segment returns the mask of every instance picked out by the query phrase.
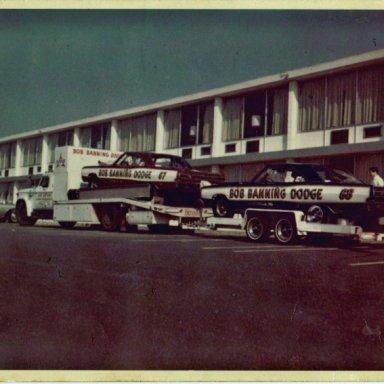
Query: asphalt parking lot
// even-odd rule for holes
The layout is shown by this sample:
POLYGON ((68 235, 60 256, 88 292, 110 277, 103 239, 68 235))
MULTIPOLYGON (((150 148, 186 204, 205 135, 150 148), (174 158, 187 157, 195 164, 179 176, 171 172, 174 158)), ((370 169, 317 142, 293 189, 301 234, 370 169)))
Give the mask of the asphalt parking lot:
POLYGON ((152 234, 146 231, 135 233, 108 233, 86 228, 67 230, 50 226, 23 227, 6 223, 0 225, 0 241, 2 245, 0 260, 0 369, 207 370, 378 370, 384 369, 384 349, 382 339, 384 324, 384 259, 383 246, 379 244, 364 244, 354 247, 339 241, 321 241, 281 247, 272 241, 264 244, 249 243, 243 237, 209 232, 196 234, 152 234))

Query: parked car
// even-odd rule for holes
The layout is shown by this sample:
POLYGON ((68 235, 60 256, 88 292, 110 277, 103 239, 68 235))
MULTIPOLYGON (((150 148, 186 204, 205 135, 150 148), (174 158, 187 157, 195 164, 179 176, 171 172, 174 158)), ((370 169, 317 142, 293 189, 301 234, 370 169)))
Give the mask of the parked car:
POLYGON ((201 191, 201 197, 207 206, 212 206, 215 217, 231 217, 236 213, 243 214, 246 209, 250 207, 288 209, 300 209, 306 213, 308 221, 317 222, 336 222, 339 217, 346 217, 352 221, 356 221, 360 214, 360 210, 366 210, 372 202, 380 204, 384 202, 384 188, 374 188, 364 183, 345 170, 316 164, 281 163, 267 166, 249 182, 224 184, 204 187, 201 191))
POLYGON ((82 168, 82 180, 88 183, 89 188, 93 188, 109 186, 119 186, 134 185, 138 183, 148 183, 153 187, 154 193, 167 198, 168 202, 180 199, 180 193, 187 194, 189 199, 200 197, 200 188, 205 185, 210 185, 224 182, 224 176, 221 174, 201 171, 192 168, 188 162, 183 158, 175 155, 144 152, 124 152, 113 164, 101 164, 82 168))
POLYGON ((3 203, 5 204, 0 204, 0 222, 5 222, 16 223, 17 221, 15 211, 15 207, 13 204, 9 204, 3 203))

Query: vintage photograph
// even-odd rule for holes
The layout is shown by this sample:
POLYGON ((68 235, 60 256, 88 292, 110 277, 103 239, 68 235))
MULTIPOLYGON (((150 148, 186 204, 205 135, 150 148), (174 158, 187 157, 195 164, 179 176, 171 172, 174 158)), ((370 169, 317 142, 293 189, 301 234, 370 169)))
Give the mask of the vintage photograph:
POLYGON ((384 10, 238 9, 0 9, 0 371, 45 371, 262 372, 381 372, 384 368, 384 110, 384 10))

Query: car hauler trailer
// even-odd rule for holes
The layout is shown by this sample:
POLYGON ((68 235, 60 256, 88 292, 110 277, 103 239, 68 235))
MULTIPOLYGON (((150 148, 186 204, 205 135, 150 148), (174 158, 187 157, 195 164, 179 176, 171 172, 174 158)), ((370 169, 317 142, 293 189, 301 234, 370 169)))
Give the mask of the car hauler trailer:
POLYGON ((238 215, 231 218, 225 218, 211 217, 207 218, 207 226, 212 229, 227 228, 239 229, 244 231, 248 239, 254 242, 261 242, 265 241, 273 234, 277 242, 284 245, 295 243, 298 239, 320 234, 324 235, 345 237, 354 241, 358 241, 363 233, 363 229, 359 226, 353 225, 342 219, 336 224, 321 223, 308 221, 307 217, 303 211, 298 210, 280 209, 258 208, 250 208, 245 211, 244 216, 238 215))
POLYGON ((273 234, 280 244, 289 244, 301 237, 317 234, 344 236, 357 241, 363 234, 362 228, 341 218, 338 222, 332 224, 313 221, 313 214, 300 209, 258 208, 247 208, 243 215, 238 214, 231 218, 223 217, 213 217, 211 209, 201 207, 164 205, 160 198, 152 196, 150 184, 141 182, 127 187, 114 187, 90 189, 81 184, 81 170, 83 166, 101 161, 105 163, 113 162, 120 154, 108 151, 69 147, 56 148, 56 159, 54 172, 43 176, 38 186, 19 191, 16 206, 16 213, 20 225, 32 225, 39 219, 52 219, 65 228, 73 227, 77 223, 100 224, 105 231, 121 230, 139 225, 147 225, 152 232, 163 231, 172 227, 187 228, 215 229, 224 227, 243 230, 250 241, 261 242, 273 234))
POLYGON ((150 230, 157 231, 174 226, 195 225, 203 219, 210 215, 210 210, 202 208, 169 206, 163 205, 159 199, 152 196, 150 184, 142 182, 128 186, 91 189, 84 187, 81 182, 81 169, 85 166, 95 164, 99 161, 106 162, 112 162, 120 154, 109 151, 70 147, 57 147, 55 155, 55 167, 54 172, 45 174, 37 186, 19 191, 16 206, 16 213, 20 225, 34 225, 38 219, 50 219, 56 221, 64 228, 71 228, 77 223, 100 224, 104 230, 110 231, 128 228, 142 224, 147 225, 150 230))

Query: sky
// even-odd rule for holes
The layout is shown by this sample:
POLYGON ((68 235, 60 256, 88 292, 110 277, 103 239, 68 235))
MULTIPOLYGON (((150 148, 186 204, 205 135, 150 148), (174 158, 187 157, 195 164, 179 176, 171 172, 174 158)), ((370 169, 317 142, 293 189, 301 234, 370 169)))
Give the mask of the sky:
POLYGON ((230 10, 6 10, 0 12, 0 137, 48 127, 106 113, 144 105, 286 71, 384 48, 384 11, 374 11, 230 10))

